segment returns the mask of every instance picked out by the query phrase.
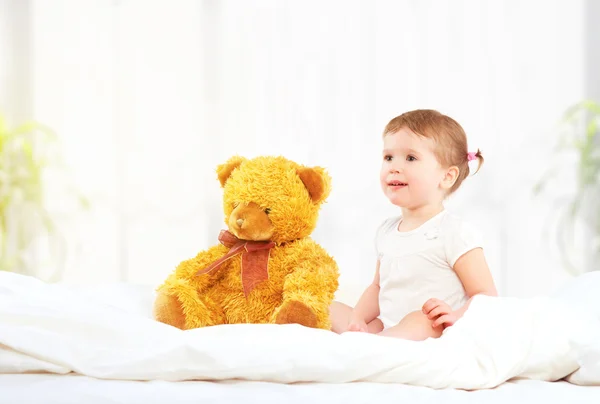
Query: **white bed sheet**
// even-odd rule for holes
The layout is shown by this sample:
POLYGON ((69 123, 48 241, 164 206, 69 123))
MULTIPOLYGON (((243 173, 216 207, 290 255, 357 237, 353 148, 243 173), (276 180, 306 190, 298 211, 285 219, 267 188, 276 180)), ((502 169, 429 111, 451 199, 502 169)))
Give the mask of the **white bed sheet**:
MULTIPOLYGON (((86 376, 114 380, 162 380, 166 381, 199 380, 217 381, 235 379, 280 383, 303 382, 330 383, 359 382, 399 383, 438 388, 482 389, 494 387, 513 377, 549 381, 562 379, 579 368, 577 361, 585 351, 580 350, 593 335, 588 328, 596 322, 561 303, 547 299, 521 299, 477 297, 463 318, 440 338, 417 342, 387 338, 361 333, 338 334, 292 325, 230 325, 183 331, 158 323, 146 315, 133 315, 130 303, 125 311, 112 306, 112 293, 108 291, 103 299, 96 300, 78 290, 43 283, 33 278, 0 272, 0 374, 49 372, 63 374, 73 371, 86 376)), ((600 376, 588 382, 600 384, 600 376)))
MULTIPOLYGON (((49 319, 76 320, 74 324, 87 321, 87 318, 73 317, 79 309, 87 308, 112 315, 106 325, 110 338, 101 341, 101 345, 123 351, 113 340, 123 331, 111 322, 124 315, 131 324, 121 324, 135 332, 135 325, 151 327, 152 334, 158 325, 146 323, 151 316, 152 289, 132 285, 107 285, 106 287, 54 289, 31 279, 12 279, 4 273, 4 282, 0 282, 0 354, 22 355, 13 362, 4 357, 4 364, 18 364, 25 357, 36 362, 25 361, 21 375, 5 369, 6 374, 0 374, 0 404, 16 403, 187 403, 226 402, 303 403, 440 402, 455 403, 484 402, 485 403, 527 403, 542 401, 544 404, 574 402, 600 404, 600 386, 581 386, 567 382, 544 382, 539 380, 512 380, 490 390, 484 387, 484 383, 475 391, 429 388, 402 384, 392 377, 382 377, 389 369, 379 368, 369 362, 357 362, 345 367, 359 371, 373 368, 368 381, 336 384, 333 376, 329 384, 318 380, 313 383, 286 384, 286 379, 301 380, 299 370, 274 368, 272 377, 284 383, 271 383, 266 381, 167 381, 167 380, 142 379, 147 381, 115 380, 127 377, 118 367, 99 372, 98 360, 90 362, 74 352, 66 356, 56 355, 61 345, 65 353, 72 349, 66 344, 49 344, 52 334, 39 334, 41 343, 30 344, 28 349, 26 340, 44 328, 49 319), (91 370, 88 374, 98 374, 106 379, 67 373, 72 367, 91 370), (22 331, 12 340, 12 349, 21 348, 33 356, 23 356, 18 350, 11 351, 7 331, 22 331), (85 302, 73 308, 71 293, 85 296, 85 302), (42 369, 60 374, 39 374, 42 369), (64 300, 70 305, 58 304, 64 300)), ((505 330, 504 335, 491 335, 479 342, 515 337, 511 350, 503 349, 491 355, 480 356, 483 361, 477 371, 462 375, 467 385, 479 376, 500 373, 505 376, 507 364, 502 361, 512 355, 511 351, 521 344, 529 354, 527 360, 515 362, 519 369, 510 372, 532 378, 552 378, 552 374, 565 372, 565 364, 570 367, 572 349, 562 341, 567 336, 579 336, 563 324, 556 328, 556 318, 546 318, 538 308, 528 315, 518 308, 518 317, 525 316, 513 325, 521 333, 530 328, 529 334, 511 337, 505 330), (544 338, 534 337, 535 341, 544 343, 528 349, 530 339, 527 335, 544 333, 544 338), (527 319, 535 318, 535 325, 527 325, 527 319)), ((237 375, 255 377, 254 371, 245 374, 238 370, 243 363, 213 347, 206 353, 227 361, 237 375)), ((348 345, 353 338, 373 338, 352 333, 344 338, 323 334, 325 344, 332 338, 336 339, 330 347, 334 351, 348 345)), ((202 365, 189 358, 171 363, 192 377, 203 373, 192 368, 202 365)), ((273 331, 290 334, 290 336, 313 336, 313 331, 300 329, 292 332, 292 327, 274 328, 273 331)), ((415 369, 424 371, 432 366, 417 363, 400 370, 409 378, 415 376, 415 369)), ((192 331, 198 335, 219 331, 232 337, 229 328, 192 331)), ((333 366, 332 374, 338 373, 337 379, 354 379, 333 366)), ((428 371, 422 375, 421 382, 429 383, 435 373, 428 371)), ((294 361, 310 360, 310 355, 291 355, 294 361)), ((349 349, 338 354, 340 359, 350 360, 349 349)), ((113 353, 97 356, 115 360, 122 357, 113 353)), ((167 366, 166 359, 157 360, 155 368, 167 366)), ((211 369, 226 368, 220 361, 210 366, 211 369)), ((75 339, 78 327, 66 328, 75 339)), ((144 373, 148 366, 135 368, 136 374, 144 373)), ((94 316, 89 321, 97 325, 102 322, 94 316)), ((491 353, 497 350, 492 346, 482 351, 491 353)), ((86 344, 98 336, 81 339, 86 344)), ((473 320, 485 318, 473 313, 473 320)), ((192 345, 184 347, 190 355, 192 345)), ((248 331, 257 330, 250 325, 248 331)), ((405 362, 398 360, 395 366, 405 362)), ((0 355, 0 365, 2 365, 2 355, 0 355)))
POLYGON ((318 383, 282 384, 246 381, 205 382, 199 381, 174 382, 156 381, 141 382, 97 379, 76 375, 25 374, 21 375, 0 375, 0 404, 136 404, 175 403, 180 404, 219 403, 308 404, 405 403, 466 404, 470 403, 503 404, 539 403, 548 404, 568 403, 587 404, 600 404, 600 386, 579 386, 564 382, 547 382, 528 380, 509 381, 494 389, 470 391, 448 389, 440 390, 399 384, 361 383, 330 384, 318 383))

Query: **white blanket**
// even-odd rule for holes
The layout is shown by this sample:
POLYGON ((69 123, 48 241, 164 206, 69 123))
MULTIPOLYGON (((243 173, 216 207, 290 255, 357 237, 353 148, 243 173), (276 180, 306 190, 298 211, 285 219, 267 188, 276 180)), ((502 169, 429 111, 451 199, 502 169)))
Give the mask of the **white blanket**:
POLYGON ((106 296, 104 302, 78 289, 43 283, 33 278, 0 272, 0 373, 46 372, 59 373, 74 372, 97 378, 132 380, 211 380, 240 379, 286 383, 295 382, 342 382, 363 381, 410 384, 438 388, 480 389, 495 387, 514 377, 553 381, 563 378, 580 368, 578 347, 587 346, 593 332, 600 328, 597 321, 561 302, 546 298, 527 299, 476 297, 464 317, 446 331, 441 338, 417 342, 400 340, 361 333, 338 334, 294 325, 227 325, 184 331, 153 321, 147 314, 108 304, 114 297, 106 296))

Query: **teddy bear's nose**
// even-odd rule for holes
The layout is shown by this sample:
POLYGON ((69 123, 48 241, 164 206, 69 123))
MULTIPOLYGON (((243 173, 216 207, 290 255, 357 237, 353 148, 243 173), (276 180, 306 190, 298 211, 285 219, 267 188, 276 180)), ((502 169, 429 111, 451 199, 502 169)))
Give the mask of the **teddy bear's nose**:
POLYGON ((244 219, 240 219, 242 218, 236 220, 236 224, 240 227, 242 227, 243 223, 244 223, 244 219))

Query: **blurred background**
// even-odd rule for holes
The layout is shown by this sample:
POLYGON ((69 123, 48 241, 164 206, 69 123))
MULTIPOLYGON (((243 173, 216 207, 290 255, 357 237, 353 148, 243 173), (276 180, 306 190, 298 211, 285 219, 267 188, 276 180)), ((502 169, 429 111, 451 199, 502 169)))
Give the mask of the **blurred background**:
POLYGON ((0 220, 2 269, 34 275, 46 280, 90 284, 124 282, 158 285, 179 262, 216 243, 218 232, 225 227, 215 167, 231 156, 283 155, 302 164, 325 166, 333 178, 333 192, 323 209, 314 236, 336 259, 341 267, 341 289, 367 284, 372 278, 375 264, 374 233, 381 220, 399 212, 384 199, 378 183, 382 129, 391 118, 411 108, 434 108, 457 119, 468 133, 470 150, 482 149, 486 162, 448 202, 448 207, 476 223, 486 240, 486 255, 502 295, 532 296, 551 292, 577 273, 599 269, 600 142, 597 129, 600 93, 600 2, 593 0, 498 1, 464 0, 333 1, 133 0, 0 0, 0 220))

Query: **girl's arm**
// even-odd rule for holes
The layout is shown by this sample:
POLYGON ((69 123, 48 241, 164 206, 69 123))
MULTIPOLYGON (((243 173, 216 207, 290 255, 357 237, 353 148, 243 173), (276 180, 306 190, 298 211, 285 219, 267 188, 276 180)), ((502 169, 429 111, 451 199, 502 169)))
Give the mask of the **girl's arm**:
POLYGON ((490 271, 483 252, 482 248, 476 248, 462 255, 456 262, 454 266, 454 270, 457 274, 465 289, 467 295, 471 298, 478 294, 482 294, 492 296, 498 296, 497 291, 490 271))
POLYGON ((482 248, 476 248, 462 255, 456 262, 454 266, 454 270, 457 274, 462 284, 469 299, 465 305, 454 312, 459 319, 466 311, 473 297, 480 294, 491 296, 498 296, 497 290, 482 248))
POLYGON ((449 305, 446 303, 434 298, 428 300, 423 306, 423 313, 427 315, 429 319, 433 321, 431 326, 436 327, 441 325, 450 326, 463 316, 467 310, 474 296, 481 294, 491 296, 498 296, 497 291, 490 271, 483 252, 482 248, 475 248, 461 256, 456 262, 453 269, 457 274, 462 284, 469 299, 466 304, 456 310, 452 311, 449 305))
POLYGON ((351 315, 352 319, 356 319, 364 321, 367 324, 379 316, 379 289, 380 291, 379 282, 379 260, 377 263, 374 279, 371 285, 366 288, 356 305, 351 315))

